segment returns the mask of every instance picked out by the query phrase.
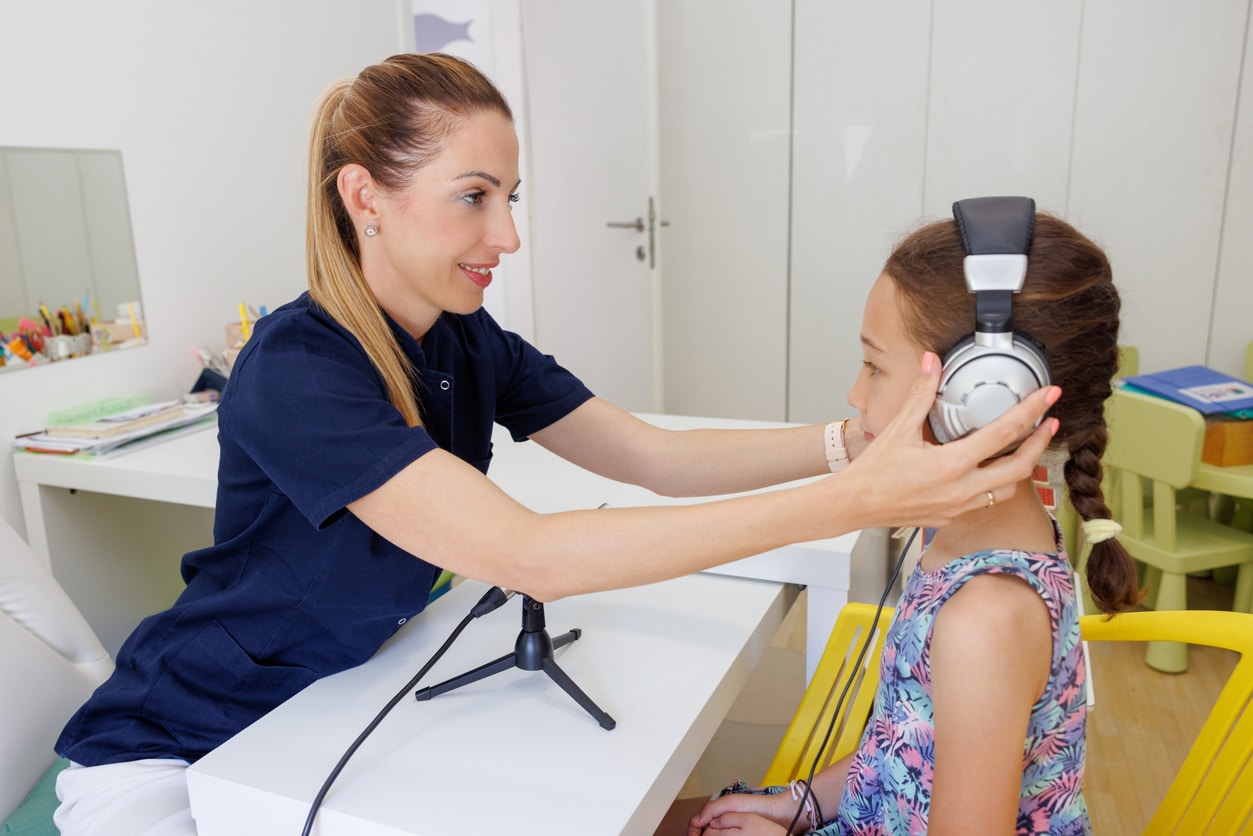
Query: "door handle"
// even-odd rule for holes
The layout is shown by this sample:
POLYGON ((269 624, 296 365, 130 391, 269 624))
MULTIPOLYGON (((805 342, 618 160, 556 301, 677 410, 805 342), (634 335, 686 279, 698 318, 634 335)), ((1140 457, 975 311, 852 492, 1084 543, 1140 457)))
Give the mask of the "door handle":
POLYGON ((646 230, 646 226, 642 217, 638 217, 632 222, 607 222, 607 227, 620 228, 629 228, 634 229, 641 234, 646 230))

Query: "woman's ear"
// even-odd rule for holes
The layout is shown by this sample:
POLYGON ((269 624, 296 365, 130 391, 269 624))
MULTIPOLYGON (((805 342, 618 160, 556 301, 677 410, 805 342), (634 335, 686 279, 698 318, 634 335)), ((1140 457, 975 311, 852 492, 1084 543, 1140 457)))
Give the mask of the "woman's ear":
POLYGON ((366 223, 377 219, 377 209, 376 205, 377 191, 372 178, 367 170, 359 164, 351 163, 342 168, 337 177, 337 188, 344 205, 355 226, 359 228, 366 223))

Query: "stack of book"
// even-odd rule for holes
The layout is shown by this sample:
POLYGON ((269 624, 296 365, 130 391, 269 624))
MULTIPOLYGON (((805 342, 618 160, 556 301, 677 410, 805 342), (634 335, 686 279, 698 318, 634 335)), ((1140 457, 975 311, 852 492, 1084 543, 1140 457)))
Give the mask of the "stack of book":
POLYGON ((143 440, 166 434, 173 430, 200 424, 213 416, 218 405, 214 402, 191 405, 178 400, 140 405, 87 420, 52 424, 42 431, 18 436, 13 443, 18 448, 33 452, 68 454, 101 454, 118 450, 143 440))
POLYGON ((1126 377, 1122 384, 1130 389, 1168 399, 1197 410, 1205 417, 1206 426, 1201 461, 1218 466, 1237 466, 1253 464, 1253 384, 1203 366, 1189 366, 1150 374, 1126 377))

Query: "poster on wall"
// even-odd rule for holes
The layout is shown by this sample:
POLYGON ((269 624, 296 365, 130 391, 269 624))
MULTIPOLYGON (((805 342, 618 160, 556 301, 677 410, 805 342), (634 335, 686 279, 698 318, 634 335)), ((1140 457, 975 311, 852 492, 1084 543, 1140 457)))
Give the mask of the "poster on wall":
POLYGON ((445 52, 468 60, 490 77, 495 77, 492 57, 490 0, 412 0, 414 53, 445 52))

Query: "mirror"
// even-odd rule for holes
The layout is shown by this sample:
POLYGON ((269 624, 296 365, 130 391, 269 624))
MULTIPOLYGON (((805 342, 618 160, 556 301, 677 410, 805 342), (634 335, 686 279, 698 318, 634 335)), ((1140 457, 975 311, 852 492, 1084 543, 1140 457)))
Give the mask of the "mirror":
POLYGON ((4 334, 6 370, 36 367, 44 363, 146 343, 137 269, 121 152, 109 150, 0 147, 0 333, 4 334), (27 358, 32 348, 41 351, 27 358))

